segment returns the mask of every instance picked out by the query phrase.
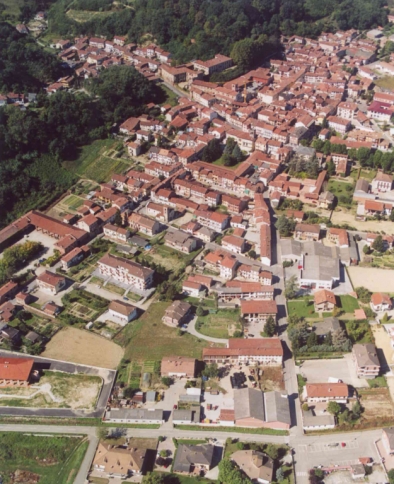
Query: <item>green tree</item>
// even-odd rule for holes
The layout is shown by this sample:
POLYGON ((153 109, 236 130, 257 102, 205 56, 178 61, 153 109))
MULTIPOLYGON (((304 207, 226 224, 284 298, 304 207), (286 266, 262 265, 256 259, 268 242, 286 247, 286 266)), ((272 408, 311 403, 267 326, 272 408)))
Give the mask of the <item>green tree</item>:
POLYGON ((285 215, 281 215, 277 220, 275 224, 275 226, 278 230, 281 237, 289 237, 293 233, 295 229, 296 223, 293 217, 289 218, 285 215))
POLYGON ((202 305, 200 304, 199 304, 196 310, 196 314, 199 318, 200 317, 204 316, 205 312, 205 311, 202 305))
POLYGON ((316 334, 313 330, 309 335, 307 339, 307 345, 308 347, 312 347, 318 345, 318 339, 316 334))
POLYGON ((394 222, 394 210, 392 210, 389 216, 389 220, 393 222, 394 222))
POLYGON ((207 145, 204 149, 202 155, 202 160, 206 162, 211 162, 215 161, 221 157, 222 151, 221 147, 220 142, 218 139, 214 138, 215 139, 210 140, 207 145))
POLYGON ((273 317, 271 316, 270 316, 264 326, 264 333, 269 337, 271 337, 275 335, 276 331, 276 323, 273 317))
POLYGON ((212 363, 205 366, 205 368, 202 372, 202 375, 207 377, 210 378, 215 378, 217 377, 219 373, 218 366, 216 363, 212 363))
POLYGON ((161 379, 161 383, 166 386, 169 387, 173 382, 172 378, 164 376, 161 379))
POLYGON ((233 60, 234 64, 238 65, 243 69, 248 69, 252 67, 256 62, 262 50, 262 45, 258 42, 254 41, 250 38, 246 38, 238 41, 234 45, 231 51, 230 55, 233 60))
POLYGON ((328 346, 332 346, 333 344, 332 333, 333 332, 329 331, 326 336, 325 339, 324 344, 328 346))
POLYGON ((277 482, 281 482, 284 478, 284 472, 282 468, 280 467, 279 467, 276 472, 276 480, 277 482))
POLYGON ((370 302, 371 294, 371 292, 367 289, 364 287, 356 287, 355 290, 357 297, 362 303, 366 304, 370 302))
POLYGON ((331 160, 327 163, 327 172, 329 176, 331 176, 335 175, 336 170, 335 165, 331 160))
POLYGON ((331 414, 335 416, 338 415, 341 410, 341 409, 340 405, 336 402, 334 401, 330 401, 327 406, 327 411, 331 414))
POLYGON ((267 444, 264 448, 264 452, 272 459, 274 460, 278 458, 279 454, 279 451, 277 446, 273 444, 267 444))
POLYGON ((117 209, 114 220, 114 224, 120 227, 124 226, 123 225, 123 222, 122 217, 119 209, 118 211, 117 209))
POLYGON ((385 312, 382 318, 381 322, 385 324, 386 323, 388 322, 389 318, 388 319, 388 314, 386 313, 385 312))
POLYGON ((108 436, 108 429, 104 427, 97 427, 96 433, 97 431, 97 437, 100 439, 98 440, 103 440, 107 438, 108 436))
POLYGON ((388 471, 389 484, 394 484, 394 469, 392 469, 388 471))
POLYGON ((358 400, 353 404, 352 409, 352 413, 354 417, 356 420, 360 418, 362 411, 362 409, 360 404, 358 400))
POLYGON ((163 475, 161 474, 157 474, 152 472, 148 472, 146 476, 143 477, 143 484, 163 484, 165 483, 165 479, 163 475))
POLYGON ((297 276, 293 275, 286 281, 285 286, 284 294, 287 300, 288 299, 294 299, 298 291, 299 287, 297 276))
POLYGON ((234 160, 238 163, 242 162, 244 158, 244 157, 241 150, 238 145, 239 144, 235 144, 234 148, 231 155, 234 160))
POLYGON ((302 410, 305 411, 309 411, 309 407, 308 402, 307 404, 306 402, 302 404, 302 410))
POLYGON ((363 253, 367 255, 370 253, 370 247, 368 245, 364 245, 363 249, 363 253))
POLYGON ((383 239, 384 238, 380 235, 378 235, 372 244, 372 248, 378 252, 382 253, 385 251, 385 247, 383 239))

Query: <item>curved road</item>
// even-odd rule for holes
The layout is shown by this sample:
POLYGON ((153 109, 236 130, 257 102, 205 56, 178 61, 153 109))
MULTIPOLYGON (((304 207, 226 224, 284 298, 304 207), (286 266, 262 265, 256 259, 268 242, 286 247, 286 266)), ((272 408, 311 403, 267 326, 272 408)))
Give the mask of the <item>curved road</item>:
POLYGON ((191 334, 200 339, 201 339, 214 343, 224 344, 227 345, 228 343, 228 339, 215 338, 207 336, 202 334, 197 331, 195 326, 196 324, 197 318, 196 316, 188 323, 186 331, 187 332, 191 334))

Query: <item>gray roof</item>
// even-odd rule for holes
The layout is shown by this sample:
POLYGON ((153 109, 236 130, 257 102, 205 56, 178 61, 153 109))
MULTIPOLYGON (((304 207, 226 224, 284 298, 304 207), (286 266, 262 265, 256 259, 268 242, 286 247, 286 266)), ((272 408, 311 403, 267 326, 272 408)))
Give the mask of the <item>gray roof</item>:
POLYGON ((330 425, 335 425, 335 418, 334 416, 329 414, 315 416, 311 410, 307 411, 303 411, 303 427, 318 427, 330 425))
POLYGON ((355 344, 353 347, 353 352, 357 361, 358 367, 373 366, 380 366, 380 362, 377 353, 375 345, 371 343, 365 344, 355 344))
POLYGON ((265 414, 263 394, 260 390, 249 388, 244 388, 242 389, 234 389, 234 404, 235 420, 246 418, 254 418, 265 422, 265 414))
POLYGON ((178 300, 176 300, 167 308, 165 312, 165 316, 170 317, 173 319, 179 319, 179 320, 185 316, 189 311, 191 309, 191 305, 189 303, 178 300))
POLYGON ((369 188, 369 181, 361 178, 358 180, 357 181, 355 187, 355 191, 362 191, 366 193, 368 192, 369 188))
POLYGON ((385 432, 389 442, 390 447, 393 451, 394 447, 394 428, 392 427, 388 428, 382 428, 383 432, 385 432))
POLYGON ((280 392, 274 391, 264 393, 265 404, 266 418, 266 422, 281 422, 290 425, 291 421, 289 403, 287 394, 283 394, 280 392))
POLYGON ((192 445, 182 444, 178 447, 174 461, 173 468, 173 472, 184 472, 189 473, 192 465, 202 465, 207 466, 210 468, 212 464, 213 455, 214 451, 214 446, 209 444, 199 445, 192 445))
POLYGON ((297 154, 301 156, 307 156, 312 157, 315 155, 316 151, 314 148, 307 147, 300 145, 293 147, 293 151, 297 154))
POLYGON ((339 248, 339 256, 341 260, 342 261, 351 263, 350 262, 351 260, 355 260, 358 261, 359 259, 357 244, 352 235, 349 235, 348 239, 349 243, 349 247, 343 247, 339 248))
POLYGON ((34 331, 30 331, 26 334, 25 338, 33 343, 37 341, 41 341, 41 336, 35 332, 34 331))
POLYGON ((301 272, 301 279, 308 280, 317 280, 321 281, 340 280, 340 264, 338 259, 334 259, 321 256, 313 255, 306 255, 304 258, 304 268, 301 272))
POLYGON ((156 391, 151 390, 146 392, 146 401, 154 402, 156 398, 156 391))
POLYGON ((164 420, 163 414, 163 410, 159 409, 150 410, 146 409, 121 408, 119 409, 112 409, 108 414, 108 419, 113 419, 126 420, 130 419, 137 420, 164 420))
POLYGON ((190 410, 177 409, 173 411, 173 421, 189 421, 194 423, 199 424, 200 422, 201 411, 200 406, 194 405, 195 406, 191 406, 190 410))
POLYGON ((341 328, 340 323, 338 319, 334 317, 328 317, 330 318, 325 318, 323 322, 320 322, 316 324, 314 324, 313 329, 317 336, 324 336, 328 334, 331 330, 332 333, 337 330, 341 328))
POLYGON ((192 395, 186 394, 182 394, 180 395, 179 396, 179 400, 180 402, 184 402, 200 403, 200 395, 192 395))
POLYGON ((295 256, 300 257, 302 253, 302 245, 300 242, 293 239, 281 239, 280 241, 282 257, 283 258, 287 256, 295 256))
POLYGON ((169 242, 173 244, 175 244, 179 246, 190 246, 192 245, 194 240, 196 240, 194 237, 187 233, 180 230, 174 230, 176 231, 167 232, 164 238, 165 242, 169 242))

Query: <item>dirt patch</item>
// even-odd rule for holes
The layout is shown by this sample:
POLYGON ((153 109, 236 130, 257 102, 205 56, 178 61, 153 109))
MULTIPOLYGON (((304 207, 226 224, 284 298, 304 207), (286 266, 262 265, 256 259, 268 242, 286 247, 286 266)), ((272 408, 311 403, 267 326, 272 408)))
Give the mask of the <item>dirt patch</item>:
POLYGON ((372 292, 394 292, 394 279, 392 276, 392 271, 375 268, 369 268, 357 266, 352 266, 347 268, 352 284, 354 288, 363 286, 372 292))
POLYGON ((376 419, 376 410, 379 409, 379 418, 392 418, 394 414, 393 405, 388 388, 376 388, 374 389, 359 389, 358 391, 360 398, 361 396, 360 403, 364 409, 363 414, 363 418, 367 420, 372 420, 376 419))
POLYGON ((35 484, 39 482, 41 477, 40 475, 27 471, 17 470, 12 474, 11 479, 12 477, 12 482, 16 484, 35 484))
POLYGON ((266 367, 262 370, 260 370, 260 375, 259 379, 260 387, 262 391, 280 391, 285 389, 284 380, 282 369, 279 365, 275 367, 266 367))
POLYGON ((394 227, 392 221, 361 221, 355 220, 354 214, 344 211, 342 208, 341 211, 334 210, 331 221, 334 224, 342 224, 346 223, 358 229, 358 230, 368 232, 366 231, 378 232, 383 231, 387 234, 394 234, 394 227))
POLYGON ((67 327, 58 332, 47 345, 45 352, 41 355, 44 357, 58 359, 83 364, 112 369, 115 369, 123 356, 124 350, 118 345, 95 334, 75 328, 67 327))

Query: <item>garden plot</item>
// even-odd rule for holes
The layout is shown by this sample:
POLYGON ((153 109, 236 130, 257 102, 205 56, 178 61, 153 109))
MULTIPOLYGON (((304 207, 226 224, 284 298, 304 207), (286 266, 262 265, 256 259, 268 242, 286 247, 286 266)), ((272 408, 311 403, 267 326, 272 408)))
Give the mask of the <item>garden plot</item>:
POLYGON ((96 318, 97 316, 97 311, 93 309, 83 305, 77 302, 76 302, 68 309, 68 313, 80 319, 82 319, 86 321, 90 321, 96 318))

